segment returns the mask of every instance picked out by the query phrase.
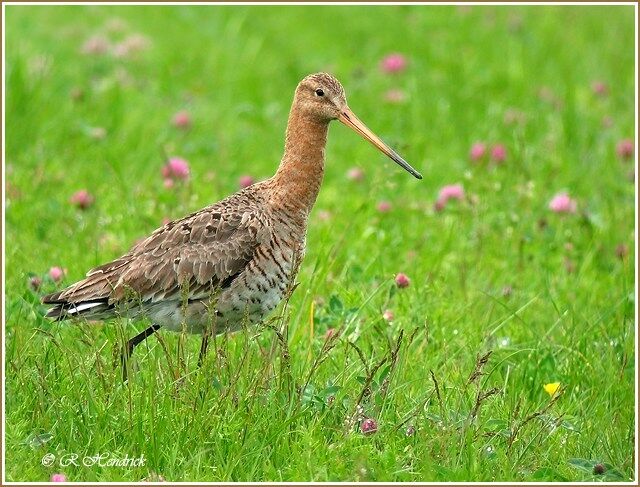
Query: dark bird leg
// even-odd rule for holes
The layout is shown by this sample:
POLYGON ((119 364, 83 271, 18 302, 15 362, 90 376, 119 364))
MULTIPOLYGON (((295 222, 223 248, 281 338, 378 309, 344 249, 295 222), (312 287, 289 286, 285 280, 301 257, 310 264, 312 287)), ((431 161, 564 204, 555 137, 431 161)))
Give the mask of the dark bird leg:
POLYGON ((128 363, 135 347, 146 339, 159 329, 162 326, 157 324, 152 324, 151 326, 140 333, 128 341, 123 348, 121 355, 121 362, 123 370, 123 382, 127 382, 129 373, 128 368, 128 363))
POLYGON ((198 361, 198 365, 199 369, 201 367, 207 352, 208 345, 210 334, 208 330, 203 333, 203 334, 198 361))

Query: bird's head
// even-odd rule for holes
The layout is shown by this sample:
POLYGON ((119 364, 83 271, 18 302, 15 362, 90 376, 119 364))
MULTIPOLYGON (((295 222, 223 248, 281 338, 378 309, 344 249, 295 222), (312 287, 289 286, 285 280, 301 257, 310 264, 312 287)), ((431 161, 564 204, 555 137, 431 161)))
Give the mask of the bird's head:
POLYGON ((327 123, 337 119, 367 140, 378 149, 418 179, 422 179, 422 175, 407 163, 404 159, 388 146, 356 117, 347 104, 345 93, 341 83, 334 77, 326 73, 316 73, 306 77, 298 84, 295 94, 294 103, 303 114, 318 121, 327 123))

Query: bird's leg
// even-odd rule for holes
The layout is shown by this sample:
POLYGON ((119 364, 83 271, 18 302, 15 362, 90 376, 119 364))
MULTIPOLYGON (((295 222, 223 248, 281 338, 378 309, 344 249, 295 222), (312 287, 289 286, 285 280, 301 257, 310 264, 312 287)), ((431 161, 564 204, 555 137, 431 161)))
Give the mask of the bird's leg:
POLYGON ((207 352, 208 346, 209 338, 211 334, 210 330, 204 330, 200 349, 198 361, 198 367, 200 368, 202 365, 207 352))
POLYGON ((152 324, 152 325, 128 341, 123 348, 121 355, 121 361, 123 372, 123 382, 126 382, 128 379, 128 363, 131 356, 135 347, 146 339, 159 329, 162 326, 157 324, 152 324))

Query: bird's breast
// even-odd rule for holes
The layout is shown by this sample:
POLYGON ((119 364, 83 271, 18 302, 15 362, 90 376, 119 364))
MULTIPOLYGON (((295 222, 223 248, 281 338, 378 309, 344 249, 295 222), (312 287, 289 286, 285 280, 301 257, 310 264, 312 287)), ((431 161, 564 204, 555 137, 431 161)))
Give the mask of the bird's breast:
POLYGON ((268 314, 276 308, 292 285, 296 273, 304 252, 304 239, 294 241, 276 237, 268 242, 257 247, 253 258, 249 263, 246 268, 220 296, 217 307, 218 313, 221 318, 226 324, 227 329, 238 329, 245 320, 247 325, 256 323, 266 318, 268 314))

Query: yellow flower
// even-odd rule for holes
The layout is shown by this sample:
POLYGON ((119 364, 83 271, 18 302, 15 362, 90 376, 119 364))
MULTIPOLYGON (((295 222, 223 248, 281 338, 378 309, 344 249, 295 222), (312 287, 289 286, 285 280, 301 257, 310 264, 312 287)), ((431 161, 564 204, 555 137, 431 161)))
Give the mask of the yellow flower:
POLYGON ((560 387, 560 382, 555 382, 553 383, 549 383, 544 385, 543 387, 546 392, 552 397, 556 394, 560 387))

